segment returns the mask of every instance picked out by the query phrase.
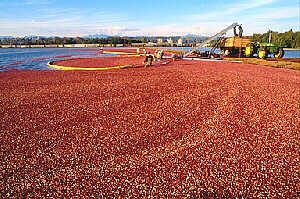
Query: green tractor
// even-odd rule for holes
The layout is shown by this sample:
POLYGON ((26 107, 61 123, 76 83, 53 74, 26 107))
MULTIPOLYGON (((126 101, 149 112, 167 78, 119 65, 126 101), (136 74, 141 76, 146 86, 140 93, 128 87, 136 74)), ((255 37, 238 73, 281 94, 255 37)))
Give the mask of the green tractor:
POLYGON ((274 57, 277 58, 281 58, 284 56, 284 52, 283 48, 278 46, 278 45, 270 43, 258 43, 260 42, 255 43, 251 42, 246 47, 245 52, 245 56, 248 57, 253 57, 254 54, 257 54, 257 57, 263 59, 268 57, 268 55, 273 54, 274 57))

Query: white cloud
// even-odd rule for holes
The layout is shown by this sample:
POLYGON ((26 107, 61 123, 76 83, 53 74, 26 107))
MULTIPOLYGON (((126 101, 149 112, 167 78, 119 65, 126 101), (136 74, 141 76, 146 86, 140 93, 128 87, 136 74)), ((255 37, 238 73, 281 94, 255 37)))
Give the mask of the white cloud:
POLYGON ((206 35, 210 35, 214 34, 230 24, 219 24, 217 25, 213 23, 197 23, 199 24, 192 25, 188 25, 174 24, 166 25, 146 26, 140 27, 140 28, 136 30, 128 31, 125 29, 121 30, 119 34, 121 35, 134 36, 139 36, 143 35, 152 36, 180 36, 189 34, 206 35))
POLYGON ((268 31, 270 29, 276 31, 282 32, 287 31, 290 29, 296 30, 298 29, 299 31, 299 21, 298 19, 299 15, 299 11, 297 7, 293 7, 289 6, 291 7, 268 8, 262 9, 254 13, 253 13, 245 15, 239 19, 242 21, 240 21, 243 25, 246 34, 251 34, 255 32, 261 33, 264 32, 268 31))
MULTIPOLYGON (((290 7, 272 8, 274 0, 253 0, 235 4, 230 3, 221 5, 215 12, 204 13, 200 15, 177 16, 177 23, 164 25, 150 21, 140 21, 132 20, 124 14, 116 13, 110 13, 92 8, 88 9, 70 8, 61 8, 41 7, 35 11, 34 16, 29 18, 5 19, 0 19, 0 35, 12 35, 16 36, 31 35, 43 35, 50 36, 54 35, 63 36, 82 36, 90 34, 100 33, 113 35, 132 36, 140 35, 167 36, 173 36, 189 34, 213 35, 234 22, 242 23, 245 34, 251 34, 254 32, 262 32, 266 31, 271 27, 276 27, 281 30, 288 29, 294 25, 284 24, 280 21, 280 26, 277 24, 280 20, 299 16, 299 11, 297 7, 288 6, 290 7)), ((42 4, 52 3, 55 0, 28 0, 19 2, 27 5, 42 4)), ((233 34, 229 30, 228 35, 233 34)))
POLYGON ((2 0, 2 2, 0 2, 0 6, 2 7, 3 5, 3 7, 10 6, 25 6, 42 5, 48 5, 54 2, 54 0, 25 0, 15 1, 9 0, 11 1, 7 0, 2 0))
POLYGON ((52 0, 27 0, 23 2, 22 1, 18 4, 25 5, 47 5, 52 3, 54 1, 52 0))
POLYGON ((269 4, 273 3, 277 0, 251 0, 253 1, 248 1, 243 3, 237 4, 232 5, 228 11, 226 11, 226 14, 233 14, 245 11, 246 10, 255 8, 263 6, 269 4))
POLYGON ((263 12, 259 13, 257 13, 254 17, 257 19, 269 19, 274 20, 279 19, 283 19, 297 17, 299 16, 299 8, 295 7, 282 7, 278 8, 268 8, 263 10, 263 12))
MULTIPOLYGON (((203 14, 186 17, 196 24, 201 27, 205 26, 206 34, 211 35, 219 31, 234 22, 237 22, 243 25, 245 35, 250 35, 257 32, 258 33, 266 32, 270 29, 275 29, 281 32, 286 31, 290 29, 295 29, 299 23, 293 24, 286 23, 283 21, 287 20, 299 18, 299 8, 296 6, 274 7, 276 0, 266 0, 264 1, 256 0, 245 3, 241 3, 233 5, 226 5, 231 8, 220 12, 220 7, 217 11, 203 14)), ((230 30, 228 33, 231 34, 230 30)))
POLYGON ((219 10, 212 12, 210 11, 206 13, 198 15, 191 15, 185 16, 185 18, 201 20, 202 21, 206 21, 206 20, 210 21, 219 20, 225 18, 229 16, 234 16, 249 9, 251 9, 263 6, 269 4, 273 3, 277 0, 254 0, 245 2, 230 4, 230 2, 227 4, 226 5, 225 3, 226 7, 221 7, 217 9, 219 10))
MULTIPOLYGON (((101 33, 112 34, 118 34, 124 32, 130 32, 130 29, 137 27, 130 27, 129 25, 127 16, 121 15, 117 13, 115 14, 102 11, 95 8, 86 9, 72 8, 55 8, 55 9, 43 7, 36 10, 33 16, 21 18, 15 17, 6 19, 2 18, 0 21, 0 35, 24 36, 25 35, 41 35, 50 36, 54 35, 61 36, 83 36, 89 34, 101 33)), ((31 4, 37 2, 34 0, 19 2, 31 4)), ((44 3, 49 2, 45 0, 44 3)))

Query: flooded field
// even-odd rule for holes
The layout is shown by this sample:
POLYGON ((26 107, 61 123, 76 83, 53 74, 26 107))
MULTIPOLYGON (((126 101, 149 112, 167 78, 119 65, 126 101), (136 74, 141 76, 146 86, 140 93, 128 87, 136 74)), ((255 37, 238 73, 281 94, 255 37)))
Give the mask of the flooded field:
POLYGON ((108 56, 99 53, 99 49, 97 48, 44 48, 12 49, 0 49, 0 71, 11 70, 51 70, 47 66, 48 61, 53 61, 73 58, 84 57, 93 57, 108 56))
MULTIPOLYGON (((52 61, 63 60, 73 58, 86 58, 108 56, 115 56, 117 55, 105 54, 106 55, 99 53, 99 48, 39 48, 17 49, 0 49, 0 71, 13 70, 52 70, 47 67, 47 62, 52 61)), ((290 50, 285 52, 284 58, 300 58, 300 50, 290 50)), ((171 49, 182 50, 188 50, 191 48, 182 48, 178 47, 171 49)), ((209 48, 204 49, 199 50, 209 50, 209 48)))

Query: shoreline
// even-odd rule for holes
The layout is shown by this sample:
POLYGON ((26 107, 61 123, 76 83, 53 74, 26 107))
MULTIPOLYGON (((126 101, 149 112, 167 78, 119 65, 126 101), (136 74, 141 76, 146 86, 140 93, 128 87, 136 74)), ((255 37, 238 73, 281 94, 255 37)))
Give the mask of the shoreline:
MULTIPOLYGON (((135 48, 140 47, 154 48, 158 47, 160 48, 164 47, 169 48, 190 48, 190 46, 149 46, 145 45, 141 46, 125 46, 122 44, 115 44, 117 45, 111 44, 51 44, 47 45, 0 45, 0 49, 3 48, 3 49, 12 48, 21 48, 19 49, 26 48, 95 48, 102 47, 119 48, 123 48, 121 47, 128 48, 135 48)), ((299 50, 300 52, 300 48, 283 48, 283 50, 290 51, 295 51, 299 50)))
POLYGON ((164 47, 169 48, 167 47, 176 48, 189 48, 192 46, 177 46, 153 45, 141 44, 137 43, 137 44, 134 43, 130 46, 129 46, 122 44, 61 44, 37 45, 0 45, 0 49, 3 48, 5 49, 10 48, 97 48, 101 47, 118 48, 122 47, 129 48, 145 48, 145 47, 149 48, 164 47))
POLYGON ((300 48, 283 48, 283 50, 288 51, 295 51, 299 50, 300 52, 300 48))

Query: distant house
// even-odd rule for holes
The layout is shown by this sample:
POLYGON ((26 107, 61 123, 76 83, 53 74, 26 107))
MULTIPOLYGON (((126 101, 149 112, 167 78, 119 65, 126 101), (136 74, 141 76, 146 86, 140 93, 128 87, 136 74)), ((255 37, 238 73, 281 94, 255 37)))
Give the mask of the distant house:
POLYGON ((158 44, 162 44, 163 43, 163 39, 162 38, 158 38, 157 41, 158 44))
POLYGON ((168 44, 173 45, 173 41, 172 38, 168 38, 167 41, 168 44))
POLYGON ((157 46, 157 44, 153 42, 149 42, 145 45, 149 47, 157 46))
POLYGON ((178 47, 179 46, 183 46, 183 39, 181 38, 179 38, 177 42, 178 47))
POLYGON ((132 43, 131 46, 134 47, 142 47, 146 46, 146 43, 132 43))

